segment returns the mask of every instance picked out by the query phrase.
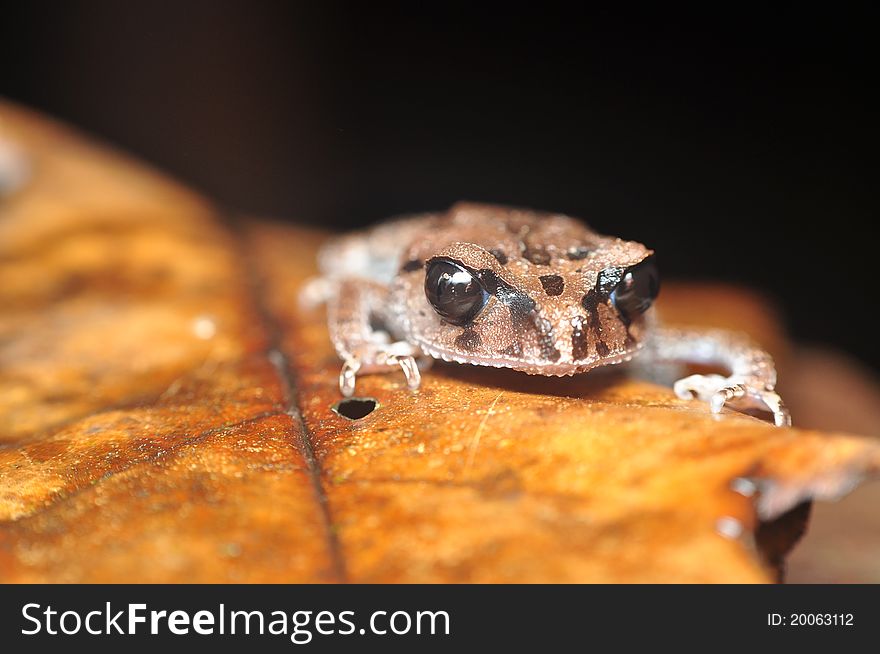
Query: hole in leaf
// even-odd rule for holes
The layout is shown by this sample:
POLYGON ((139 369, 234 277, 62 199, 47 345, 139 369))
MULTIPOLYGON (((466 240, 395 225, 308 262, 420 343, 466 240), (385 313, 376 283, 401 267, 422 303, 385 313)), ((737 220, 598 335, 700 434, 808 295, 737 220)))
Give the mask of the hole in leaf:
POLYGON ((334 412, 343 417, 352 420, 358 420, 364 418, 376 409, 379 404, 376 399, 367 397, 363 398, 352 397, 342 400, 338 402, 331 407, 334 412))

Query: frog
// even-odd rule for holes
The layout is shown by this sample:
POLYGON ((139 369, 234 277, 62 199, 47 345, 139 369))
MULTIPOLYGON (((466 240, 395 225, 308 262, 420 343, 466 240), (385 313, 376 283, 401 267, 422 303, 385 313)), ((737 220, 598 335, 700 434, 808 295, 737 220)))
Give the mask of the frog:
POLYGON ((0 128, 0 200, 18 190, 27 182, 31 172, 31 164, 23 149, 16 143, 4 135, 0 128))
POLYGON ((641 243, 599 234, 582 221, 565 214, 474 202, 460 202, 445 211, 407 215, 332 238, 321 247, 317 255, 319 275, 306 285, 300 295, 305 306, 326 305, 329 337, 342 363, 338 389, 345 398, 354 397, 358 375, 401 371, 411 392, 420 389, 422 373, 436 360, 465 365, 505 368, 532 375, 563 377, 586 373, 598 368, 640 361, 643 368, 668 364, 713 366, 728 374, 693 374, 674 381, 671 388, 678 398, 705 401, 714 415, 726 408, 769 411, 777 427, 791 426, 790 414, 775 388, 778 376, 771 356, 740 333, 719 329, 678 328, 663 325, 656 315, 655 301, 661 288, 655 252, 641 243))

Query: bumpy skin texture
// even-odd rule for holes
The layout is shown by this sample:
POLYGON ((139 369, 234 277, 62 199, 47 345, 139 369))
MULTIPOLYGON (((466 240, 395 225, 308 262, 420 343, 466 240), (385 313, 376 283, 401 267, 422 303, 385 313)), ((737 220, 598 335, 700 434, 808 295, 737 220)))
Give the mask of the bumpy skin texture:
POLYGON ((609 302, 607 292, 599 288, 599 275, 605 270, 623 270, 639 263, 652 253, 641 244, 598 235, 570 217, 463 203, 446 214, 430 219, 430 227, 405 250, 401 269, 390 285, 391 317, 407 340, 431 356, 463 363, 507 367, 534 374, 567 375, 630 358, 640 345, 645 331, 643 316, 628 326, 609 302), (425 301, 425 263, 437 258, 449 258, 473 272, 492 297, 487 305, 473 320, 462 326, 447 323, 425 301))
MULTIPOLYGON (((599 365, 627 360, 640 347, 645 331, 643 317, 627 325, 609 303, 607 294, 596 288, 600 272, 612 269, 621 270, 639 263, 652 253, 642 244, 598 235, 581 223, 566 216, 462 202, 446 213, 421 215, 380 225, 369 232, 350 235, 328 245, 321 255, 321 271, 329 278, 362 278, 388 287, 387 303, 376 302, 372 308, 392 335, 418 347, 425 355, 461 363, 506 367, 542 375, 571 375, 599 365), (446 256, 473 271, 493 297, 475 319, 462 326, 445 322, 425 299, 425 263, 446 256)), ((346 337, 341 334, 337 347, 344 354, 346 337)))
POLYGON ((344 236, 326 245, 318 256, 322 276, 305 295, 327 300, 330 335, 344 364, 339 384, 343 394, 352 396, 357 373, 391 371, 401 366, 413 390, 419 386, 419 367, 425 368, 429 357, 466 364, 513 368, 530 374, 561 376, 580 373, 596 367, 627 361, 644 348, 647 363, 666 359, 723 365, 732 376, 698 375, 679 381, 674 388, 680 397, 695 396, 709 402, 716 413, 728 402, 770 409, 778 426, 790 424, 787 412, 773 389, 777 378, 770 356, 737 336, 721 332, 706 333, 673 331, 655 328, 649 299, 638 312, 626 312, 616 301, 615 290, 628 274, 645 266, 653 252, 640 243, 600 235, 569 216, 483 204, 459 203, 444 213, 418 215, 385 223, 369 230, 344 236), (467 320, 451 320, 441 315, 426 295, 426 276, 435 262, 452 262, 486 295, 485 305, 467 320))

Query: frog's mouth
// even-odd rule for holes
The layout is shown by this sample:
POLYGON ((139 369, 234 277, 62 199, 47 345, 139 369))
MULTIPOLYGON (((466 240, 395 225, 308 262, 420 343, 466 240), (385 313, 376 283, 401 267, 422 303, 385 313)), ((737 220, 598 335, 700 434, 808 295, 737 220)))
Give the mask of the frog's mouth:
POLYGON ((500 354, 491 356, 448 351, 427 343, 417 343, 424 354, 436 359, 463 364, 512 369, 529 374, 560 377, 569 376, 585 372, 595 368, 629 362, 644 345, 641 343, 631 343, 625 351, 587 360, 570 361, 562 359, 552 362, 539 358, 520 357, 516 358, 500 354))

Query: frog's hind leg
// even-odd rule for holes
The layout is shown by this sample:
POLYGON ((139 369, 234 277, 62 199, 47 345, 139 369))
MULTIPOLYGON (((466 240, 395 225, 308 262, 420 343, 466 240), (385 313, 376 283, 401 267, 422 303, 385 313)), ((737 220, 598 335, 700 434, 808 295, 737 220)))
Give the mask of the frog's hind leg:
POLYGON ((418 348, 403 340, 392 340, 394 335, 388 329, 385 313, 388 303, 388 292, 386 286, 363 279, 344 279, 339 281, 336 292, 327 300, 328 322, 331 339, 337 352, 344 362, 339 377, 340 392, 346 397, 354 395, 357 376, 361 374, 393 372, 398 369, 402 371, 411 390, 418 390, 421 380, 419 364, 424 368, 430 360, 422 357, 418 348))
POLYGON ((307 279, 304 283, 299 292, 298 297, 299 308, 304 311, 312 311, 323 305, 327 304, 338 291, 339 280, 326 276, 317 276, 307 279))

